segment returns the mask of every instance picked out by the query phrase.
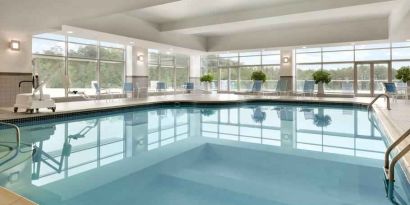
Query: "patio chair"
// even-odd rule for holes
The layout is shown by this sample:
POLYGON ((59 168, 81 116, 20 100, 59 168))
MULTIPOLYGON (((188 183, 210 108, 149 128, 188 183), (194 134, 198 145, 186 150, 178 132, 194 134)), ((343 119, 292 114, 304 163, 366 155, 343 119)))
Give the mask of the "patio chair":
POLYGON ((126 95, 126 97, 128 97, 127 93, 128 95, 130 92, 132 100, 134 98, 135 90, 134 84, 129 82, 125 82, 127 83, 124 83, 123 90, 126 95))
POLYGON ((397 84, 396 82, 397 94, 398 96, 402 96, 404 100, 405 99, 408 99, 407 95, 408 91, 407 89, 408 89, 407 83, 399 82, 397 84))
POLYGON ((190 82, 186 82, 185 85, 185 89, 187 93, 192 93, 192 92, 194 89, 194 83, 190 82))
POLYGON ((273 93, 279 96, 283 95, 281 94, 284 93, 288 93, 288 83, 287 85, 288 81, 286 80, 280 79, 277 84, 276 89, 273 93))
POLYGON ((393 97, 393 101, 397 101, 398 94, 396 84, 394 83, 383 83, 385 91, 385 94, 389 95, 392 99, 393 97))
POLYGON ((315 82, 312 80, 305 80, 304 83, 303 90, 301 94, 303 95, 301 96, 305 96, 307 95, 312 96, 316 95, 314 94, 315 82))
POLYGON ((342 82, 341 88, 342 86, 342 93, 346 94, 350 94, 353 93, 353 83, 347 82, 342 82))
POLYGON ((253 93, 261 93, 262 91, 262 81, 256 80, 253 82, 253 84, 250 92, 253 93))
MULTIPOLYGON (((110 93, 108 89, 102 89, 97 81, 92 81, 91 83, 93 88, 94 88, 98 99, 99 99, 101 94, 111 95, 110 94, 110 93)), ((112 96, 111 97, 112 99, 112 96)))
POLYGON ((156 87, 156 92, 160 93, 163 92, 161 93, 165 94, 166 88, 166 83, 164 82, 157 82, 156 87))

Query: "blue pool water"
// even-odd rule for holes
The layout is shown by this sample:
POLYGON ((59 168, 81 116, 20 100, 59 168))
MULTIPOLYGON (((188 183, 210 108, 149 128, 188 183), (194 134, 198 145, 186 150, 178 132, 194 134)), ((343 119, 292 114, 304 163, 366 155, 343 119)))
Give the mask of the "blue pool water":
MULTIPOLYGON (((314 205, 347 204, 373 205, 392 204, 385 196, 382 167, 385 148, 384 137, 368 119, 368 114, 365 108, 346 105, 330 105, 271 103, 244 103, 229 105, 165 105, 90 114, 36 122, 21 123, 22 144, 27 147, 33 146, 35 150, 33 157, 24 153, 0 166, 0 185, 15 191, 42 205, 78 205, 157 204, 164 205, 207 204, 236 205, 247 204, 314 205)), ((399 204, 408 204, 409 199, 407 195, 408 183, 401 176, 396 183, 396 197, 399 204)), ((0 144, 12 141, 11 131, 3 128, 0 132, 0 144)))

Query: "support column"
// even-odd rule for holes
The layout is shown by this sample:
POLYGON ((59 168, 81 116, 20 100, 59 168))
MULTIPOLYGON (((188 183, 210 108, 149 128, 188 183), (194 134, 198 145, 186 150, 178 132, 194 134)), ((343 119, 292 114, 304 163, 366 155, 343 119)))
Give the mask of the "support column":
POLYGON ((189 81, 194 83, 194 87, 197 88, 200 86, 200 81, 201 63, 200 65, 201 59, 199 55, 193 55, 195 56, 190 56, 190 70, 189 75, 190 73, 189 81))
POLYGON ((148 75, 149 77, 148 62, 148 49, 144 48, 140 48, 135 46, 128 46, 127 49, 127 63, 126 82, 130 82, 136 84, 139 88, 143 88, 139 94, 139 97, 147 97, 148 93, 146 88, 150 87, 149 86, 149 80, 148 75))
POLYGON ((293 69, 293 62, 292 53, 293 53, 292 49, 284 49, 282 50, 281 51, 281 63, 279 73, 281 79, 288 80, 288 91, 292 91, 293 89, 294 82, 293 69), (288 60, 288 62, 283 61, 286 57, 288 60))

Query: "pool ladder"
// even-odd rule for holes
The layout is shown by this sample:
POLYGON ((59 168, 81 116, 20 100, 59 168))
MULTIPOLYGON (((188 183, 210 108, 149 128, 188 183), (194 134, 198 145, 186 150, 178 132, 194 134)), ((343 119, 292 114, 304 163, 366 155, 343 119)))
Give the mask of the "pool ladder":
MULTIPOLYGON (((0 166, 1 166, 6 163, 12 160, 17 156, 20 149, 20 130, 18 126, 10 123, 1 122, 0 120, 0 125, 8 126, 14 129, 16 133, 16 145, 14 155, 9 158, 1 162, 0 161, 0 166)), ((3 158, 4 158, 10 154, 6 154, 8 155, 3 156, 3 158)))
POLYGON ((410 129, 409 129, 394 142, 388 147, 385 153, 384 164, 385 184, 388 199, 389 198, 392 202, 394 199, 394 195, 393 197, 394 189, 395 176, 394 174, 395 170, 395 166, 400 159, 406 154, 410 151, 410 144, 407 145, 404 149, 399 152, 398 152, 396 156, 392 158, 391 163, 390 160, 390 155, 394 148, 396 147, 404 140, 410 135, 410 129))
POLYGON ((20 147, 20 130, 18 126, 14 124, 3 122, 0 121, 0 125, 3 125, 11 127, 16 131, 16 146, 19 147, 20 147))
POLYGON ((390 110, 391 110, 390 101, 390 96, 386 94, 382 93, 384 94, 380 94, 375 97, 368 106, 367 109, 369 111, 371 110, 372 106, 379 98, 384 96, 385 98, 386 96, 387 102, 387 109, 390 110))

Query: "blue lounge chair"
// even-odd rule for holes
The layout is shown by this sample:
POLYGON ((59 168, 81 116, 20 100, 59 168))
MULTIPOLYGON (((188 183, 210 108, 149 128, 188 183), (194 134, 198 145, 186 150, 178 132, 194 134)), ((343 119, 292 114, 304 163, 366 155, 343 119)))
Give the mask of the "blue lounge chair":
POLYGON ((113 97, 108 89, 102 89, 97 81, 92 81, 91 84, 92 82, 92 87, 94 87, 97 97, 97 99, 100 99, 100 95, 104 94, 106 95, 110 95, 111 98, 113 98, 113 97))
POLYGON ((190 82, 186 82, 188 83, 185 83, 185 88, 187 92, 187 93, 191 93, 194 89, 194 83, 190 82))
POLYGON ((303 92, 301 94, 304 96, 308 95, 310 96, 314 96, 314 94, 315 82, 312 80, 305 80, 304 83, 303 92))
POLYGON ((280 79, 277 84, 276 89, 277 90, 273 93, 276 94, 279 96, 283 93, 288 93, 288 83, 287 85, 288 81, 286 80, 280 79))
POLYGON ((253 84, 251 92, 254 93, 260 93, 262 90, 262 83, 264 82, 257 80, 255 80, 253 84))
POLYGON ((124 82, 123 90, 126 95, 129 93, 131 93, 131 98, 134 98, 135 90, 136 90, 134 84, 132 83, 126 82, 125 84, 124 82))
POLYGON ((385 94, 389 95, 392 99, 393 97, 393 101, 397 101, 398 94, 396 85, 394 84, 396 83, 383 83, 385 90, 385 94))
POLYGON ((165 82, 157 82, 156 90, 159 92, 164 91, 166 90, 166 86, 165 82))

